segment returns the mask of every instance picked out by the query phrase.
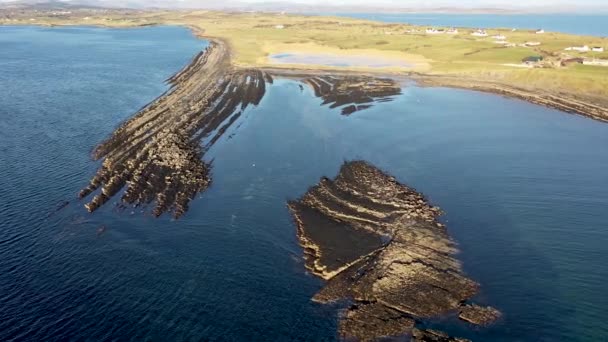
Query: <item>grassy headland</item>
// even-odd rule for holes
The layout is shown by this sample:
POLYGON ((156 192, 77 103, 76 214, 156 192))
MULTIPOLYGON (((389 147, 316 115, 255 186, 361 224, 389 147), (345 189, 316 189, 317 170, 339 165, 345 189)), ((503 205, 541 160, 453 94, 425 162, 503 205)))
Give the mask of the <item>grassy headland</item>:
MULTIPOLYGON (((200 36, 218 38, 230 45, 232 64, 239 67, 251 67, 320 70, 334 69, 354 71, 414 75, 424 83, 427 76, 432 76, 427 84, 469 88, 490 91, 501 85, 522 91, 558 96, 562 99, 570 99, 604 109, 594 114, 584 113, 599 119, 608 119, 608 66, 585 65, 571 61, 576 58, 597 59, 608 59, 608 39, 604 38, 549 32, 538 34, 535 30, 489 29, 484 37, 470 35, 476 28, 458 28, 458 34, 426 34, 426 28, 405 24, 392 24, 338 17, 291 15, 264 13, 230 13, 210 11, 144 11, 84 9, 64 12, 15 10, 0 12, 0 24, 9 25, 25 24, 48 25, 98 25, 114 27, 130 27, 148 25, 182 25, 190 27, 200 36), (361 66, 332 67, 312 64, 308 65, 273 64, 269 56, 286 52, 340 55, 364 55, 370 58, 398 59, 408 61, 409 67, 388 66, 384 68, 368 68, 361 66), (569 46, 603 47, 606 52, 589 52, 566 51, 569 46), (521 60, 531 56, 543 56, 543 61, 525 66, 521 60), (493 36, 502 35, 509 44, 498 44, 493 36), (523 45, 531 42, 541 43, 530 46, 523 45)), ((570 111, 583 112, 574 107, 570 111)))

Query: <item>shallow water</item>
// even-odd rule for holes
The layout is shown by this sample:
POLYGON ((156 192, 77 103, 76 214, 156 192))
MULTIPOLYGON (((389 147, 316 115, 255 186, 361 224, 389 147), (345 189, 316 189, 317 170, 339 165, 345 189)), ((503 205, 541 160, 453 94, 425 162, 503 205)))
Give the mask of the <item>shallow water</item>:
POLYGON ((483 28, 511 28, 535 30, 541 28, 548 31, 604 37, 608 37, 608 14, 602 14, 488 14, 460 14, 426 13, 381 14, 371 13, 350 13, 336 15, 395 23, 408 23, 417 25, 483 28))
POLYGON ((320 280, 306 274, 293 225, 284 201, 300 196, 323 175, 333 177, 344 160, 366 159, 427 195, 433 203, 444 209, 449 231, 459 243, 465 271, 483 286, 478 301, 501 308, 505 319, 490 328, 472 329, 452 318, 424 323, 476 341, 600 341, 608 339, 605 287, 608 277, 608 231, 605 223, 608 218, 608 124, 493 95, 453 89, 408 87, 394 100, 347 116, 322 104, 305 85, 302 91, 296 81, 277 80, 257 108, 250 108, 208 155, 213 161, 213 186, 190 205, 191 209, 181 220, 155 219, 140 210, 117 211, 109 204, 90 216, 78 201, 55 213, 59 201, 74 199, 78 190, 87 183, 99 164, 88 159, 90 150, 136 110, 166 89, 161 82, 182 66, 205 44, 194 39, 186 29, 168 27, 126 30, 21 27, 0 29, 0 215, 0 340, 145 340, 215 340, 250 341, 335 340, 337 308, 310 303, 310 297, 323 286, 320 280))
POLYGON ((307 53, 280 53, 280 54, 269 55, 269 62, 277 64, 295 64, 318 65, 337 67, 359 67, 376 68, 399 67, 412 67, 412 64, 400 60, 377 57, 373 57, 358 55, 343 56, 331 54, 307 53))

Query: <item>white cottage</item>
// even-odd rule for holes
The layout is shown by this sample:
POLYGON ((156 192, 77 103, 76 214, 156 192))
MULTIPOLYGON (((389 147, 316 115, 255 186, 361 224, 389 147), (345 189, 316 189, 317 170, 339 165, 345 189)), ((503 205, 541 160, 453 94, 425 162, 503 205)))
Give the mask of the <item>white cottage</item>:
POLYGON ((577 46, 569 47, 564 50, 568 51, 574 51, 583 52, 587 52, 591 50, 588 45, 583 45, 585 46, 577 46))

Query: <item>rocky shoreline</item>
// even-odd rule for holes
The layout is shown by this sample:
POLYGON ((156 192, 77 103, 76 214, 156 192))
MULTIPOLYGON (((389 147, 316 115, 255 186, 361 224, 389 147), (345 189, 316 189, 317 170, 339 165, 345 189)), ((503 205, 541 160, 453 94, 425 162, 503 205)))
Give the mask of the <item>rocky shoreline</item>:
POLYGON ((537 89, 526 89, 492 81, 462 77, 443 75, 430 75, 417 74, 409 76, 414 80, 420 85, 428 87, 447 87, 478 91, 496 94, 511 98, 517 98, 532 103, 555 109, 569 113, 584 116, 599 121, 608 122, 608 100, 605 99, 601 100, 579 95, 564 93, 557 94, 537 89))
POLYGON ((339 333, 342 338, 363 341, 372 341, 383 337, 412 335, 415 341, 438 340, 453 341, 458 339, 429 339, 424 336, 437 334, 414 329, 418 320, 445 315, 451 312, 459 312, 462 319, 474 325, 486 325, 499 318, 500 314, 496 309, 468 304, 469 300, 478 292, 478 284, 464 275, 460 263, 454 256, 457 250, 446 229, 437 219, 441 212, 439 208, 429 205, 422 195, 369 164, 361 161, 345 163, 334 180, 323 178, 301 198, 287 203, 297 226, 298 237, 305 252, 306 267, 314 274, 326 280, 326 284, 312 299, 318 302, 325 303, 347 300, 351 303, 339 320, 339 333))
MULTIPOLYGON (((495 80, 474 78, 458 75, 447 75, 409 72, 403 73, 376 71, 357 71, 328 68, 324 70, 300 69, 276 66, 272 67, 253 68, 269 74, 285 77, 303 79, 311 77, 324 76, 367 76, 375 78, 391 79, 398 83, 407 80, 416 81, 420 86, 437 87, 447 87, 464 89, 496 94, 512 98, 517 98, 532 103, 560 110, 569 113, 584 116, 599 121, 608 122, 608 100, 586 96, 583 92, 574 94, 568 93, 555 93, 540 89, 530 89, 519 87, 495 80)), ((191 30, 196 37, 212 41, 228 51, 227 57, 231 55, 229 43, 219 38, 206 35, 205 30, 195 25, 189 24, 182 25, 191 30)), ((41 26, 68 26, 73 25, 68 23, 56 24, 37 23, 41 26)), ((159 25, 159 24, 138 24, 126 27, 133 28, 159 25)), ((116 27, 108 24, 94 24, 97 26, 111 28, 116 27)), ((233 69, 239 68, 233 65, 233 69)))

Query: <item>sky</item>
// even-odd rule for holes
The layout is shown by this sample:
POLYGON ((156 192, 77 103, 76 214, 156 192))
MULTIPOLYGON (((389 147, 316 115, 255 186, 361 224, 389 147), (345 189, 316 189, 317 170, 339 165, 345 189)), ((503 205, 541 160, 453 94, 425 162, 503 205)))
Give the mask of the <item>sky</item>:
MULTIPOLYGON (((397 0, 277 0, 226 0, 222 1, 206 0, 95 0, 59 0, 65 2, 120 6, 126 4, 140 5, 151 4, 164 7, 205 7, 211 5, 216 7, 220 4, 254 4, 261 5, 271 3, 289 3, 312 6, 318 5, 323 6, 373 7, 400 8, 434 8, 443 7, 466 8, 493 8, 516 9, 537 8, 566 7, 574 9, 584 7, 608 8, 608 0, 536 0, 532 1, 510 0, 397 0)), ((0 3, 14 2, 19 0, 0 0, 0 3)), ((44 0, 24 0, 35 2, 44 2, 44 0)))
MULTIPOLYGON (((423 5, 426 7, 445 6, 467 6, 482 7, 502 5, 508 5, 520 7, 526 7, 530 5, 536 5, 572 4, 572 0, 545 0, 523 1, 493 0, 439 0, 431 1, 409 0, 376 0, 374 1, 366 0, 283 0, 280 2, 303 3, 317 3, 331 5, 366 5, 375 4, 390 5, 396 7, 409 7, 423 5)), ((575 4, 582 4, 597 5, 604 4, 607 0, 577 0, 575 4)), ((242 0, 242 2, 251 2, 255 3, 270 2, 267 0, 242 0)))

